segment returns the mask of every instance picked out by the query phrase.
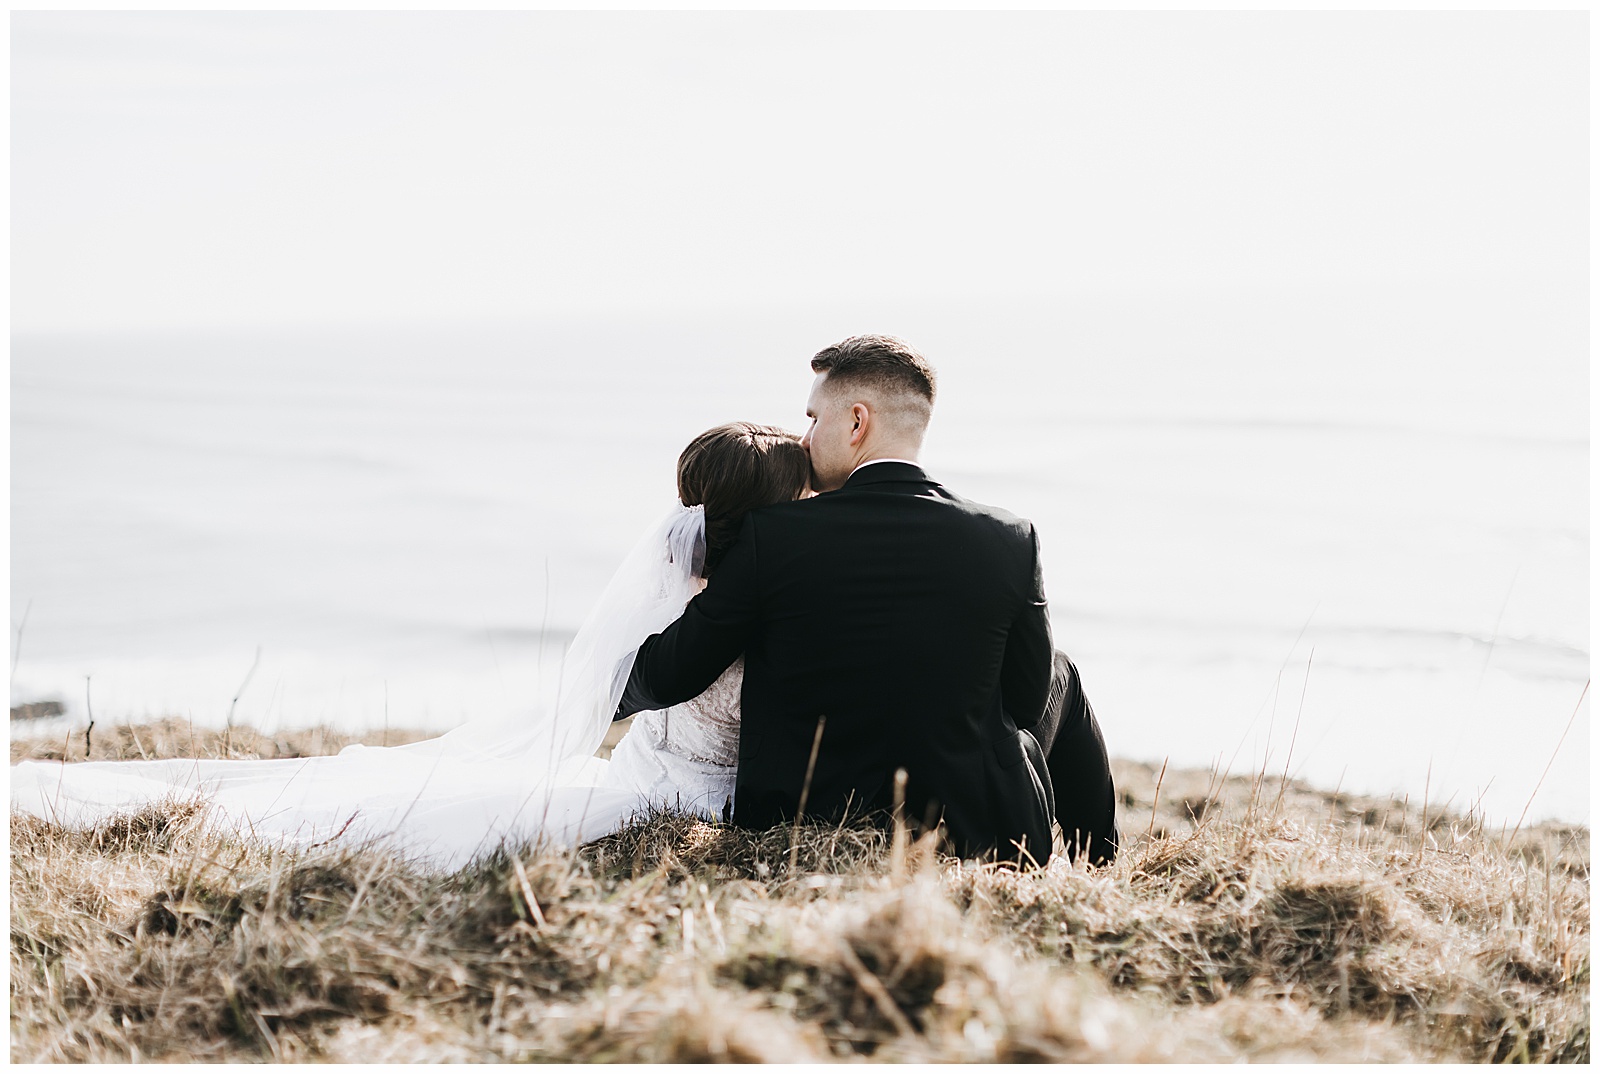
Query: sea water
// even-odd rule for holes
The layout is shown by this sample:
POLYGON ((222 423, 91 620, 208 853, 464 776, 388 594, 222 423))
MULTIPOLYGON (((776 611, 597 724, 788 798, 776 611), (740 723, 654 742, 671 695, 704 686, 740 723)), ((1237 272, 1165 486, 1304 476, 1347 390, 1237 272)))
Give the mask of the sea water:
POLYGON ((892 331, 914 341, 940 369, 940 395, 923 462, 951 490, 1034 519, 1041 537, 1056 643, 1074 656, 1115 756, 1299 776, 1326 786, 1481 808, 1493 818, 1588 818, 1588 493, 1587 349, 1572 295, 1443 285, 1249 293, 1113 293, 1031 298, 981 308, 910 303, 854 310, 709 312, 529 325, 234 331, 206 334, 14 337, 12 352, 11 704, 58 698, 68 717, 12 732, 64 735, 70 727, 172 714, 206 724, 448 727, 471 717, 532 711, 557 689, 563 648, 622 554, 673 501, 675 456, 696 432, 738 418, 803 429, 811 352, 854 331, 892 331))

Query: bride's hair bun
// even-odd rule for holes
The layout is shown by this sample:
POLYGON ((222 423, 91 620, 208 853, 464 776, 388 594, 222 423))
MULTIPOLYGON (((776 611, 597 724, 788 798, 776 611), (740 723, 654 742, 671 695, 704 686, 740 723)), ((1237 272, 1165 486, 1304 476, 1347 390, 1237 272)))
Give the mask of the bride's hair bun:
POLYGON ((756 508, 800 498, 809 486, 810 463, 798 436, 778 427, 735 421, 711 429, 693 439, 679 456, 677 474, 679 498, 686 507, 704 505, 706 525, 706 553, 704 573, 708 578, 740 530, 745 514, 756 508))

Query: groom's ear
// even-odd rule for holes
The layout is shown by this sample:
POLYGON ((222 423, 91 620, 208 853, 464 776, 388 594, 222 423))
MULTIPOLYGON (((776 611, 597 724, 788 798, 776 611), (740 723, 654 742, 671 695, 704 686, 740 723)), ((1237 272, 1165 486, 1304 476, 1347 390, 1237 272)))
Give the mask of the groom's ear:
POLYGON ((852 447, 857 446, 863 441, 869 429, 872 416, 870 409, 864 403, 854 403, 852 407, 853 426, 849 442, 852 447))

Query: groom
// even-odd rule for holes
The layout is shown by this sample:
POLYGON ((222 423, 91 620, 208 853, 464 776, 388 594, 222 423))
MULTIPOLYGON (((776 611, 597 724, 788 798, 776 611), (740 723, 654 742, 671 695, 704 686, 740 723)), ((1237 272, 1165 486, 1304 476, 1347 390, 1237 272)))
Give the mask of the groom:
POLYGON ((745 827, 772 827, 797 816, 836 817, 849 810, 889 810, 895 802, 895 772, 905 769, 904 814, 911 822, 941 820, 956 854, 1048 861, 1052 818, 1059 820, 1069 855, 1103 863, 1116 854, 1115 799, 1103 742, 1071 661, 1053 649, 1036 534, 1027 520, 962 499, 928 477, 916 462, 933 407, 935 372, 909 344, 887 336, 857 336, 817 353, 804 444, 810 456, 815 497, 754 510, 705 589, 673 624, 641 645, 617 715, 664 708, 699 695, 743 652, 746 661, 733 821, 745 827))

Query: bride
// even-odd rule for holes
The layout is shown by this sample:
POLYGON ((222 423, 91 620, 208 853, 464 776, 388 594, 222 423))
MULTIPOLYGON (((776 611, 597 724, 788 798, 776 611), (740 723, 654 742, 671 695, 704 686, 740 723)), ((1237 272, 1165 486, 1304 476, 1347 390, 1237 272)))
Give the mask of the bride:
POLYGON ((607 762, 595 757, 626 684, 638 645, 676 619, 715 569, 750 509, 807 495, 810 464, 797 436, 775 427, 733 422, 702 433, 680 455, 677 474, 680 504, 646 534, 622 563, 573 640, 562 665, 555 705, 532 716, 474 719, 437 738, 395 747, 350 746, 335 756, 271 760, 172 760, 78 763, 22 762, 11 769, 11 808, 75 827, 89 827, 109 816, 176 799, 201 799, 213 828, 306 847, 335 839, 372 839, 434 868, 455 869, 501 844, 537 839, 576 844, 610 833, 650 808, 669 808, 717 819, 731 800, 736 765, 743 662, 738 660, 698 698, 663 711, 640 713, 607 762))

